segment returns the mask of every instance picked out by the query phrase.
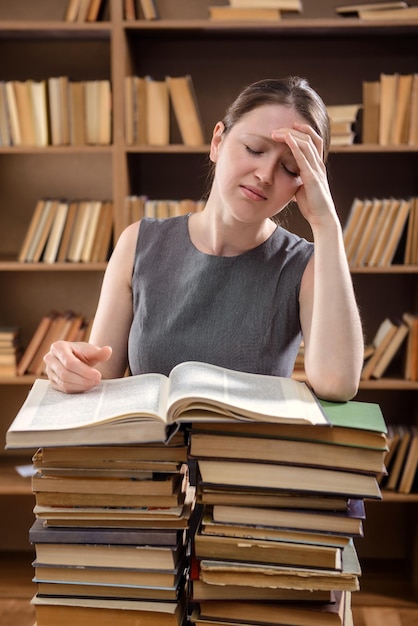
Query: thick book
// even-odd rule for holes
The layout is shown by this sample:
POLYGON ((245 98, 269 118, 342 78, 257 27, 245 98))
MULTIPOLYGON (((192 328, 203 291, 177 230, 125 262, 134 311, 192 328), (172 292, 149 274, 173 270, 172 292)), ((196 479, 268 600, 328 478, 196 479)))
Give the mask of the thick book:
POLYGON ((290 507, 286 509, 263 507, 220 505, 215 505, 209 508, 207 512, 211 512, 214 523, 230 524, 232 527, 238 524, 247 525, 249 534, 251 536, 250 528, 256 527, 260 529, 270 529, 318 533, 329 535, 362 536, 363 532, 362 522, 365 518, 365 508, 363 499, 349 499, 346 511, 319 511, 315 509, 315 502, 310 503, 312 508, 307 508, 298 510, 290 507))
POLYGON ((192 146, 197 146, 205 144, 204 130, 191 74, 183 76, 166 76, 166 80, 171 101, 179 128, 182 141, 185 145, 192 146))
POLYGON ((165 546, 173 548, 186 540, 186 531, 175 529, 105 528, 89 527, 91 528, 81 528, 76 526, 67 528, 49 527, 40 519, 36 519, 29 530, 29 541, 33 544, 45 543, 84 544, 140 545, 165 546))
POLYGON ((375 476, 339 470, 321 468, 305 467, 258 462, 249 462, 225 460, 198 459, 198 468, 203 486, 209 486, 222 488, 222 486, 239 488, 275 490, 279 491, 318 494, 327 494, 344 496, 350 498, 360 498, 381 499, 381 493, 375 476))
POLYGON ((238 624, 242 626, 250 626, 254 624, 261 626, 279 626, 284 624, 318 626, 345 626, 347 623, 345 619, 346 609, 350 609, 351 603, 350 592, 335 592, 332 602, 321 604, 314 601, 289 604, 264 602, 260 600, 244 602, 240 601, 213 601, 201 602, 192 614, 192 619, 195 626, 214 626, 218 624, 238 624))
POLYGON ((274 8, 261 8, 257 6, 251 7, 218 6, 209 6, 208 9, 210 19, 216 21, 277 21, 281 19, 281 10, 274 8))
POLYGON ((328 420, 317 398, 305 383, 294 379, 241 372, 201 362, 185 362, 175 366, 169 376, 152 373, 103 381, 96 387, 82 394, 64 394, 56 390, 44 379, 37 379, 6 435, 6 446, 10 448, 84 445, 109 443, 114 444, 165 441, 170 433, 180 422, 254 420, 265 422, 288 422, 293 423, 327 425, 328 420))
POLYGON ((110 586, 127 587, 147 587, 150 591, 154 588, 172 588, 178 585, 183 573, 183 567, 178 567, 171 570, 152 571, 144 568, 137 569, 113 567, 96 567, 49 565, 38 563, 35 559, 33 563, 34 568, 35 580, 52 583, 58 585, 65 583, 91 586, 96 584, 108 589, 110 586))
POLYGON ((133 601, 103 598, 43 597, 36 595, 32 600, 36 613, 36 626, 49 626, 57 624, 61 626, 93 626, 97 625, 104 626, 110 626, 116 624, 120 626, 136 626, 140 624, 145 626, 181 626, 184 622, 185 602, 133 601))
POLYGON ((279 565, 291 565, 297 567, 308 567, 341 570, 342 566, 342 549, 334 546, 325 546, 282 541, 244 538, 238 538, 226 536, 205 535, 198 531, 194 538, 194 549, 196 557, 200 559, 230 560, 240 562, 279 565))
POLYGON ((199 560, 199 576, 202 581, 216 585, 247 585, 262 588, 276 588, 309 589, 326 591, 330 590, 335 591, 339 590, 354 591, 359 590, 359 578, 361 570, 354 544, 350 542, 343 550, 341 571, 323 568, 312 568, 266 565, 233 561, 204 559, 199 560))

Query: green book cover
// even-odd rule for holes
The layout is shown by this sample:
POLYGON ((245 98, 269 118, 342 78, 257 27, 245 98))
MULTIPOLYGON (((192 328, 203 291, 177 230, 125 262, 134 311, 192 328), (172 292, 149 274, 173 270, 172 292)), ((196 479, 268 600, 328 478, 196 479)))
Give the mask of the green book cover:
POLYGON ((346 402, 332 402, 320 399, 319 402, 327 417, 331 426, 337 426, 377 432, 387 434, 387 428, 380 406, 375 403, 356 401, 354 400, 346 402))

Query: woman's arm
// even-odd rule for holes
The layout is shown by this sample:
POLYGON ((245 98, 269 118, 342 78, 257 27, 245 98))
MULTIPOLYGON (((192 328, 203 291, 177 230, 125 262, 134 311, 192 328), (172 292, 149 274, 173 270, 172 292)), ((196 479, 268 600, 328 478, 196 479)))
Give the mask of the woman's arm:
POLYGON ((101 378, 115 378, 124 376, 127 366, 127 346, 129 331, 132 319, 132 302, 131 281, 139 224, 136 223, 125 229, 118 241, 105 272, 98 305, 88 343, 59 341, 54 343, 44 358, 48 377, 55 388, 70 393, 86 391, 100 382, 101 378))
POLYGON ((348 400, 357 393, 363 361, 364 343, 361 323, 345 252, 341 226, 330 191, 325 165, 323 161, 323 144, 321 139, 308 124, 295 124, 294 128, 277 132, 277 139, 284 141, 292 151, 298 165, 302 182, 295 195, 300 211, 311 226, 315 247, 315 252, 304 273, 300 293, 300 316, 305 348, 305 369, 309 382, 318 396, 332 400, 348 400))

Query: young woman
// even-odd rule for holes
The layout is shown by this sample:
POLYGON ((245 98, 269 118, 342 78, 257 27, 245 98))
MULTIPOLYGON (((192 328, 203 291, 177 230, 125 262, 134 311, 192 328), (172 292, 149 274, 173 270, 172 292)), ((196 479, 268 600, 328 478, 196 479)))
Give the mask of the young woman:
POLYGON ((305 351, 305 368, 309 384, 319 397, 340 401, 356 395, 363 361, 363 334, 344 249, 342 231, 329 188, 325 164, 330 139, 329 122, 324 102, 303 78, 261 80, 245 88, 214 128, 210 149, 214 177, 203 212, 164 220, 144 219, 128 227, 120 237, 107 267, 89 343, 54 342, 45 358, 47 375, 55 388, 69 393, 86 391, 104 378, 122 377, 128 366, 132 374, 154 371, 168 374, 178 362, 190 360, 204 361, 238 370, 290 377, 302 337, 305 351), (293 199, 311 226, 313 244, 278 226, 278 215, 293 199))

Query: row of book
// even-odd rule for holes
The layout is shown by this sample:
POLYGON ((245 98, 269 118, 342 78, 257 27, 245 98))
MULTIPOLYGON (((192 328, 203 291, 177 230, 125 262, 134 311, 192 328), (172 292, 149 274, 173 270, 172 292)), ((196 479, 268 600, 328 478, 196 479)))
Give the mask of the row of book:
POLYGON ((405 380, 418 381, 418 315, 404 312, 400 320, 395 321, 387 317, 382 320, 371 342, 365 346, 365 362, 361 376, 362 380, 376 379, 381 378, 397 361, 396 372, 402 371, 405 380))
POLYGON ((388 448, 385 457, 385 465, 387 472, 380 477, 380 485, 387 490, 405 494, 418 491, 418 427, 414 426, 398 425, 389 425, 387 434, 388 448))
POLYGON ((128 225, 137 221, 145 217, 158 218, 166 218, 189 214, 203 210, 206 202, 202 200, 182 199, 152 199, 145 195, 132 195, 125 198, 124 213, 124 225, 128 225))
POLYGON ((54 623, 66 626, 76 623, 85 626, 95 623, 106 624, 180 626, 186 623, 187 598, 186 594, 189 552, 189 522, 194 505, 194 491, 190 485, 187 464, 187 450, 183 433, 177 433, 168 444, 40 448, 33 458, 34 472, 32 486, 35 497, 35 521, 29 532, 29 538, 35 549, 34 576, 36 591, 33 601, 38 626, 54 623))
POLYGON ((196 626, 210 625, 277 626, 286 623, 295 626, 352 625, 351 594, 359 589, 361 570, 354 542, 363 535, 364 499, 382 499, 378 478, 384 471, 384 459, 387 452, 386 427, 379 406, 370 402, 329 403, 315 399, 304 384, 284 378, 272 391, 270 378, 226 370, 203 364, 181 364, 170 379, 170 392, 185 399, 175 411, 181 427, 176 429, 167 409, 163 411, 168 429, 157 427, 161 437, 171 434, 166 443, 150 442, 149 424, 158 418, 144 409, 152 394, 149 375, 108 381, 92 394, 63 397, 43 380, 37 380, 25 404, 31 412, 36 396, 36 420, 29 424, 23 406, 21 412, 26 432, 20 431, 19 414, 6 435, 7 447, 29 445, 39 448, 34 457, 35 520, 29 535, 37 555, 34 563, 37 592, 33 600, 38 626, 102 623, 135 626, 140 623, 158 626, 184 626, 188 613, 196 626), (199 417, 188 411, 188 400, 199 398, 199 417), (228 417, 216 400, 225 397, 225 384, 228 390, 228 417), (301 405, 314 411, 316 417, 300 419, 301 405), (275 400, 274 420, 265 409, 272 395, 275 400), (211 383, 205 393, 200 380, 204 371, 211 383), (201 410, 203 398, 213 399, 206 412, 201 410), (252 418, 244 417, 253 405, 252 418), (125 419, 130 412, 137 419, 125 419))
POLYGON ((160 16, 156 2, 156 0, 124 0, 124 16, 127 21, 134 21, 138 19, 152 20, 159 19, 160 16))
POLYGON ((418 264, 418 198, 368 198, 362 199, 355 197, 352 203, 346 223, 343 230, 344 242, 347 257, 350 267, 357 267, 366 266, 373 267, 385 267, 395 263, 411 265, 418 264))
POLYGON ((45 373, 45 366, 43 358, 48 351, 52 343, 59 340, 76 341, 88 341, 92 320, 85 317, 72 311, 68 311, 63 313, 53 310, 41 318, 30 340, 24 350, 22 350, 21 357, 17 362, 12 375, 22 376, 26 374, 31 374, 39 377, 45 373))
POLYGON ((205 144, 205 137, 203 125, 191 75, 175 76, 168 76, 163 79, 155 79, 150 76, 131 76, 125 77, 125 136, 127 145, 153 145, 164 146, 170 144, 175 129, 171 123, 171 109, 173 109, 179 132, 181 142, 189 146, 199 146, 205 144))
POLYGON ((34 146, 38 147, 72 145, 110 145, 112 136, 111 125, 111 86, 109 80, 72 81, 66 76, 55 76, 40 80, 12 80, 0 82, 0 146, 34 146))
POLYGON ((303 13, 302 4, 301 0, 229 0, 228 5, 210 5, 208 8, 210 20, 229 21, 279 21, 284 13, 303 13))
POLYGON ((378 144, 383 146, 400 145, 418 145, 418 74, 381 73, 378 79, 362 82, 362 144, 378 144))
POLYGON ((100 18, 103 7, 104 9, 105 0, 68 0, 67 6, 65 12, 64 20, 68 22, 74 22, 79 23, 96 21, 100 18))
POLYGON ((23 348, 21 335, 19 327, 13 326, 0 326, 0 376, 16 376, 17 368, 17 364, 21 357, 23 348))
POLYGON ((42 199, 37 202, 18 255, 18 262, 41 262, 45 263, 66 262, 102 262, 108 259, 112 243, 113 227, 113 202, 94 200, 73 201, 54 199, 42 199))

